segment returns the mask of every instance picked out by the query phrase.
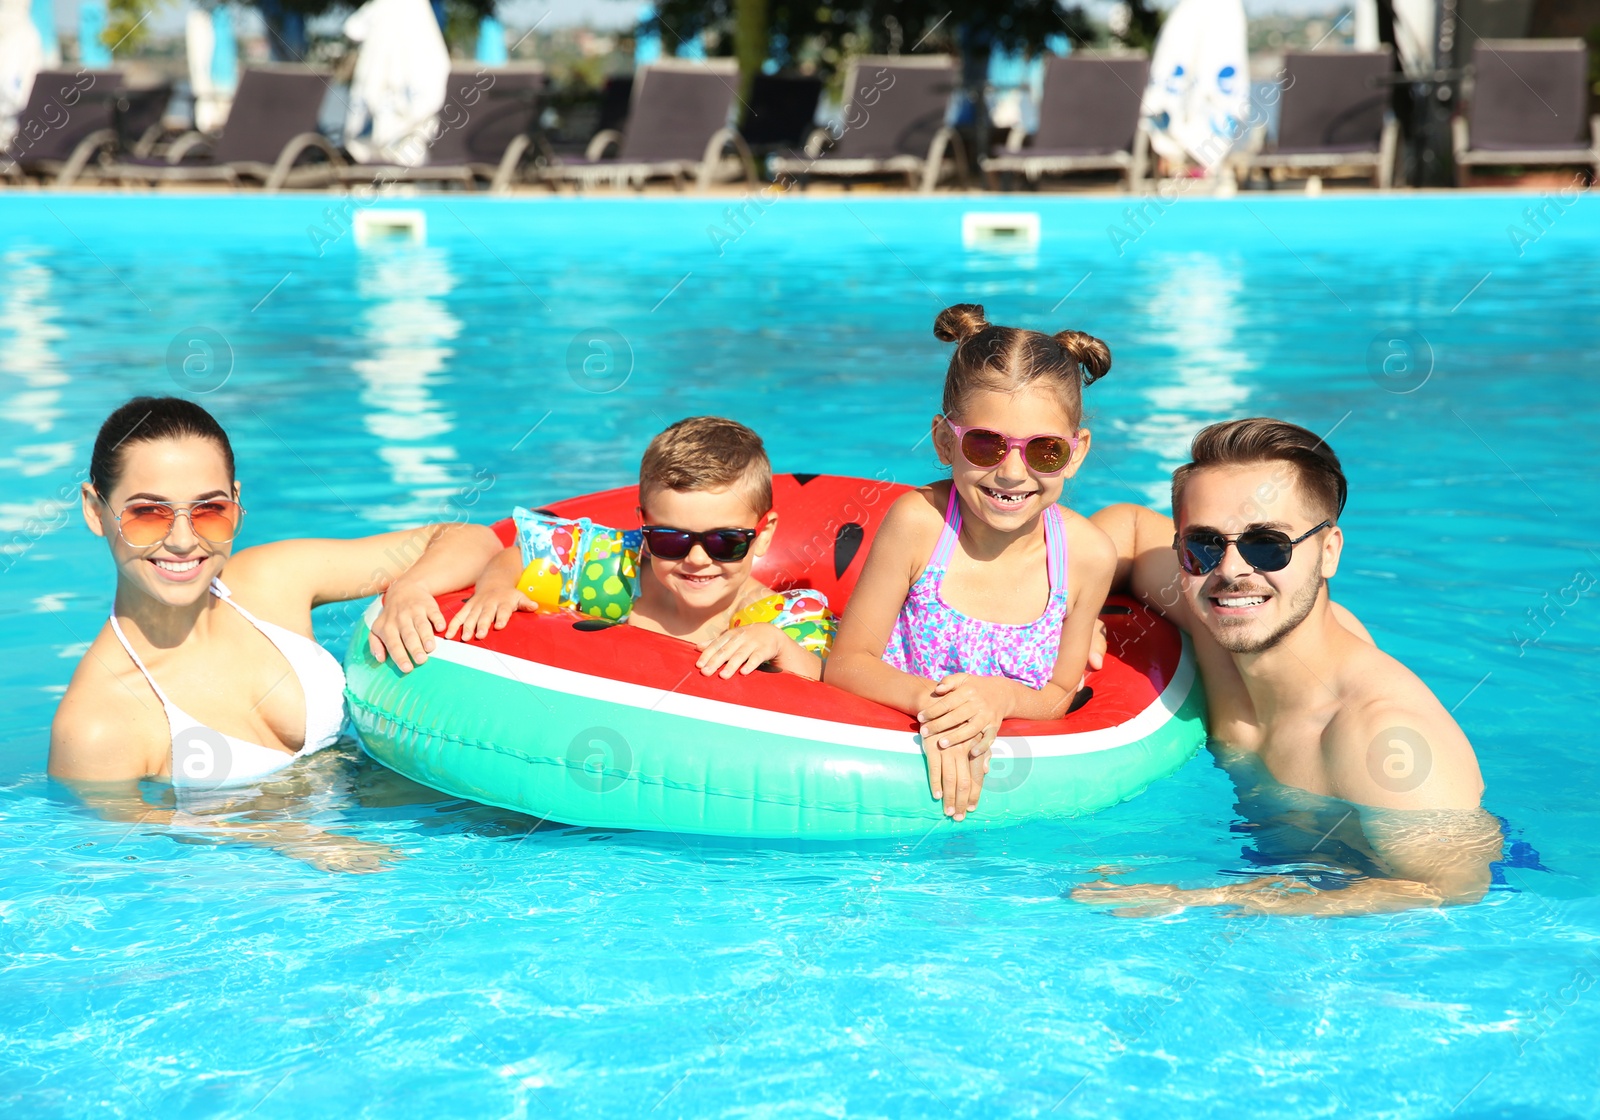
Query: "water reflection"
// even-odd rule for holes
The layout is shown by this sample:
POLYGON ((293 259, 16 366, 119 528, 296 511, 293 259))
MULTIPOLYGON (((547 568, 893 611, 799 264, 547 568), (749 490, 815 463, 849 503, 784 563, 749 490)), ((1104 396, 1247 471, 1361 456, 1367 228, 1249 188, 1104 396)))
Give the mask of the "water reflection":
POLYGON ((441 376, 455 351, 449 344, 460 334, 464 324, 450 312, 445 300, 458 284, 445 251, 427 246, 369 249, 360 260, 357 288, 366 306, 362 332, 371 356, 353 361, 353 369, 366 385, 362 395, 364 427, 380 442, 377 452, 395 486, 409 500, 371 507, 369 517, 394 528, 436 519, 457 489, 457 449, 445 436, 455 430, 455 417, 434 395, 448 379, 441 376))
POLYGON ((1243 320, 1244 283, 1238 269, 1209 254, 1164 258, 1159 283, 1149 283, 1141 320, 1146 326, 1145 340, 1155 348, 1173 353, 1166 379, 1140 390, 1147 404, 1130 412, 1136 418, 1126 424, 1133 444, 1156 454, 1160 471, 1154 479, 1139 484, 1149 503, 1163 509, 1170 498, 1167 474, 1187 460, 1188 445, 1194 434, 1207 423, 1242 416, 1251 391, 1245 382, 1257 366, 1238 339, 1238 328, 1243 320))

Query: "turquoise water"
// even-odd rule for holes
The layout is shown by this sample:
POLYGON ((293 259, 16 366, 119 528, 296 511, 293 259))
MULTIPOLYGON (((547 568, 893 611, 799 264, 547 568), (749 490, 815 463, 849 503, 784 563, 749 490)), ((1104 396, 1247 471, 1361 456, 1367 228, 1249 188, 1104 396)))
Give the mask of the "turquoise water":
MULTIPOLYGON (((734 226, 720 200, 406 201, 426 213, 426 244, 357 244, 323 197, 208 198, 0 195, 0 607, 7 637, 0 709, 0 1107, 10 1116, 942 1116, 1600 1116, 1600 905, 1591 711, 1600 693, 1600 489, 1592 462, 1600 416, 1600 204, 1584 197, 1529 224, 1530 196, 1195 200, 1129 217, 1124 202, 1027 198, 784 200, 734 226), (334 876, 262 849, 211 846, 90 814, 44 778, 49 719, 74 663, 110 606, 110 568, 70 502, 100 418, 131 392, 194 392, 234 434, 251 539, 368 531, 473 516, 626 482, 649 435, 678 416, 721 411, 759 428, 779 469, 932 477, 926 434, 947 353, 930 332, 939 307, 981 301, 996 322, 1088 329, 1110 342, 1115 369, 1088 393, 1095 450, 1069 497, 1082 510, 1126 498, 1158 502, 1192 432, 1211 419, 1269 413, 1330 433, 1352 479, 1338 596, 1439 694, 1471 735, 1512 849, 1487 900, 1469 909, 1326 921, 1241 917, 1195 908, 1161 920, 1121 920, 1063 897, 1112 867, 1123 879, 1215 884, 1315 849, 1240 818, 1233 784, 1207 754, 1133 801, 1088 819, 1005 832, 949 823, 917 842, 821 848, 567 829, 433 795, 342 749, 318 756, 294 791, 252 811, 331 826, 405 856, 383 875, 334 876), (1038 211, 1042 242, 1023 254, 963 249, 960 216, 969 209, 1038 211)), ((352 613, 327 609, 318 634, 340 652, 352 613)))

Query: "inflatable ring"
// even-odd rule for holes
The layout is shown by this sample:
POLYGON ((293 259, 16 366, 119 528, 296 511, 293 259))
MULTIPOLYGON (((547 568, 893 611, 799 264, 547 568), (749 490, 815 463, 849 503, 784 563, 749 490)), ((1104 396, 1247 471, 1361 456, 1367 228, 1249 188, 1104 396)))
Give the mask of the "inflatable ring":
MULTIPOLYGON (((854 839, 924 834, 947 817, 929 794, 923 750, 910 717, 825 684, 778 672, 708 679, 695 670, 695 648, 675 639, 574 614, 518 612, 505 629, 473 643, 441 640, 427 662, 405 676, 368 654, 366 624, 358 627, 346 659, 348 704, 365 750, 377 761, 421 783, 452 795, 573 825, 769 838, 854 839)), ((1005 825, 1092 812, 1125 800, 1182 765, 1204 740, 1202 690, 1187 640, 1165 620, 1130 600, 1114 600, 1104 616, 1110 642, 1105 667, 1089 676, 1092 698, 1061 721, 1007 721, 1002 727, 979 806, 964 825, 1005 825)), ((803 586, 819 590, 840 611, 858 576, 874 531, 904 486, 869 479, 782 474, 773 480, 779 530, 755 574, 774 589, 803 586)), ((636 525, 637 488, 629 487, 556 503, 546 512, 626 528, 636 525)), ((454 617, 466 593, 440 597, 445 617, 454 617)), ((509 545, 510 522, 496 526, 509 545)))

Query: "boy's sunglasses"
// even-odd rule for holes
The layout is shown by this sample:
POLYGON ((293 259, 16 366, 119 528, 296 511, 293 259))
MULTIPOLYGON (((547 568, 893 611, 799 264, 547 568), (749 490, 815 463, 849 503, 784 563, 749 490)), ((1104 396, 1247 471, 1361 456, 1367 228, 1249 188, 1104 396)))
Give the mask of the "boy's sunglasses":
POLYGON ((963 427, 945 418, 945 423, 956 436, 961 454, 969 466, 988 468, 1000 465, 1013 448, 1019 448, 1028 467, 1037 474, 1054 475, 1063 472, 1070 463, 1079 441, 1076 436, 1070 437, 1051 434, 1039 434, 1024 438, 1010 437, 996 431, 979 427, 963 427))
POLYGON ((225 544, 231 542, 237 534, 244 510, 237 502, 227 499, 208 499, 200 502, 176 503, 142 501, 129 503, 113 518, 117 521, 119 537, 132 547, 147 547, 159 544, 167 539, 180 515, 187 517, 194 535, 212 544, 225 544))
POLYGON ((663 526, 644 525, 640 530, 651 555, 666 560, 680 560, 688 556, 697 542, 712 561, 722 563, 739 561, 745 558, 753 541, 765 528, 770 514, 769 510, 753 529, 739 528, 720 528, 699 532, 663 526))
POLYGON ((1174 545, 1182 571, 1192 575, 1205 575, 1215 570, 1223 562, 1229 543, 1234 544, 1243 560, 1258 572, 1277 572, 1289 564, 1295 546, 1322 530, 1332 526, 1331 520, 1325 520, 1299 537, 1291 539, 1287 534, 1275 529, 1250 529, 1229 538, 1212 530, 1195 530, 1175 537, 1174 545))

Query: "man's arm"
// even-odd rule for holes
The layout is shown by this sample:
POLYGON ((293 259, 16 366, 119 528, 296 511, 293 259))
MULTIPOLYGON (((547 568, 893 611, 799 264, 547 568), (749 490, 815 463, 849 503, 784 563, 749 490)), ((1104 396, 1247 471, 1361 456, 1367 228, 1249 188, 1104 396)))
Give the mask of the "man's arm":
POLYGON ((1180 573, 1173 547, 1174 527, 1171 518, 1139 505, 1125 503, 1107 507, 1092 515, 1090 520, 1109 536, 1116 548, 1117 562, 1110 592, 1133 595, 1164 615, 1182 630, 1189 631, 1193 620, 1178 589, 1180 573))

